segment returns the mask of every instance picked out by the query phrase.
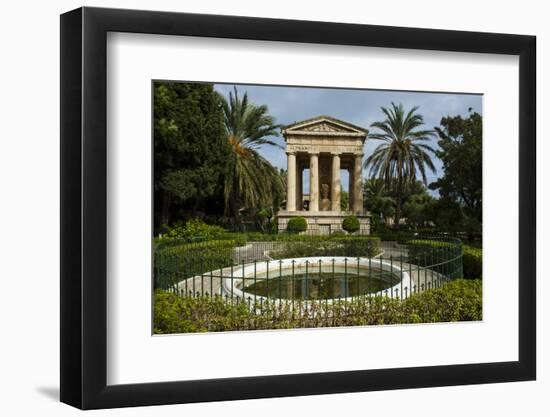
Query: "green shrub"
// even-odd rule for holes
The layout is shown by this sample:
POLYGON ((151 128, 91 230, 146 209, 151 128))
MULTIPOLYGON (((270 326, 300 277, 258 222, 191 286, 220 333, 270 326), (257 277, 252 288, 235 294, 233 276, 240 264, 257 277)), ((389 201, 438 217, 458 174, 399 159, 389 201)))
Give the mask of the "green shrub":
POLYGON ((380 239, 376 237, 337 237, 330 240, 336 243, 341 248, 340 252, 340 256, 357 257, 372 257, 380 253, 380 239))
POLYGON ((329 240, 317 241, 307 242, 305 241, 289 242, 285 244, 283 249, 271 251, 269 256, 274 259, 296 258, 318 256, 327 256, 331 246, 329 240))
POLYGON ((233 240, 234 240, 236 246, 242 246, 246 245, 247 241, 247 236, 245 235, 239 235, 235 236, 233 240))
POLYGON ((226 231, 220 226, 206 224, 201 219, 190 219, 184 225, 181 223, 177 223, 168 228, 167 232, 162 236, 161 240, 168 239, 173 239, 184 240, 188 242, 193 242, 210 240, 220 238, 226 231))
POLYGON ((369 235, 350 235, 343 232, 335 232, 329 235, 316 235, 291 233, 287 231, 287 232, 277 234, 256 232, 238 233, 227 233, 225 234, 231 236, 231 239, 236 240, 238 236, 245 236, 247 242, 269 242, 273 241, 284 242, 304 242, 320 241, 346 239, 375 239, 380 242, 379 236, 369 235))
POLYGON ((313 236, 306 236, 306 238, 294 241, 287 241, 282 250, 272 251, 269 256, 278 259, 300 257, 325 256, 364 257, 372 257, 376 255, 380 252, 380 239, 376 237, 364 236, 339 236, 335 237, 313 236))
POLYGON ((233 264, 233 253, 235 245, 234 241, 226 240, 190 243, 185 242, 181 243, 176 240, 171 240, 169 244, 164 243, 158 246, 154 253, 154 264, 155 288, 168 289, 177 282, 190 277, 217 269, 225 267, 233 264))
POLYGON ((246 303, 237 303, 233 304, 227 303, 220 297, 181 297, 169 292, 157 290, 155 294, 153 326, 155 334, 162 334, 236 330, 241 330, 251 314, 246 303))
POLYGON ((455 255, 460 256, 461 245, 459 241, 452 242, 434 239, 413 239, 406 242, 408 253, 408 257, 410 262, 415 265, 424 266, 434 265, 452 259, 455 255))
POLYGON ((371 234, 374 236, 378 236, 382 241, 392 242, 396 242, 400 244, 405 244, 412 239, 414 239, 414 235, 410 233, 396 232, 389 231, 385 229, 380 230, 380 228, 377 228, 375 233, 371 234))
POLYGON ((477 279, 482 278, 482 250, 483 249, 465 245, 463 247, 463 277, 466 279, 477 279))
POLYGON ((335 231, 330 233, 330 237, 333 238, 337 238, 347 236, 347 233, 345 231, 341 230, 337 230, 335 231))
POLYGON ((259 241, 257 242, 265 241, 273 241, 277 240, 278 235, 276 234, 269 233, 253 232, 249 232, 246 234, 248 242, 249 241, 259 241))
POLYGON ((360 223, 357 217, 353 215, 344 218, 342 225, 342 228, 349 233, 353 233, 357 232, 360 228, 360 223))
POLYGON ((415 322, 423 323, 432 322, 471 321, 477 321, 482 320, 482 286, 480 280, 470 280, 458 279, 445 284, 440 288, 428 290, 422 293, 414 295, 403 301, 403 306, 404 312, 407 317, 415 317, 415 322))
POLYGON ((341 301, 333 304, 307 301, 309 314, 298 315, 296 311, 304 312, 304 302, 300 300, 278 304, 268 301, 256 302, 252 300, 226 301, 221 296, 209 297, 180 297, 168 292, 159 290, 155 291, 154 310, 154 333, 159 334, 218 331, 278 329, 321 327, 444 322, 482 320, 482 286, 480 280, 455 280, 436 289, 431 289, 403 300, 394 299, 380 296, 371 298, 365 297, 351 301, 341 301))
POLYGON ((291 233, 298 233, 303 232, 307 230, 307 222, 305 218, 303 217, 294 217, 289 220, 287 226, 287 231, 291 233))
POLYGON ((248 239, 248 234, 239 232, 226 232, 215 239, 220 240, 229 240, 234 241, 236 246, 243 246, 247 243, 248 239))

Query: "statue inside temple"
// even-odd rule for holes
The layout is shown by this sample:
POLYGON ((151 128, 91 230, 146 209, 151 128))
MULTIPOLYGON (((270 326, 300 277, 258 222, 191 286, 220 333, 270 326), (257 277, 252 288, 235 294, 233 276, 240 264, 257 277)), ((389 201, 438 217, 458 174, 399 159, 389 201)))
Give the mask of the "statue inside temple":
POLYGON ((331 210, 331 200, 328 198, 330 189, 328 184, 322 184, 321 187, 321 211, 327 211, 331 210))

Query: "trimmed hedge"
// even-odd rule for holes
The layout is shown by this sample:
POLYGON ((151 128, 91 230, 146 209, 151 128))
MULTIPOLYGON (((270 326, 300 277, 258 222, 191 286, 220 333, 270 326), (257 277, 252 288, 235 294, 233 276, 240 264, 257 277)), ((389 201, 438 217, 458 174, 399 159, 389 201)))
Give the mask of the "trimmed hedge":
POLYGON ((482 249, 466 245, 463 245, 463 275, 465 279, 478 279, 482 278, 482 249))
POLYGON ((290 242, 284 245, 284 249, 270 252, 270 256, 275 259, 320 256, 334 256, 361 257, 372 257, 376 255, 380 252, 380 240, 374 237, 356 236, 341 236, 328 238, 320 236, 306 240, 290 242))
POLYGON ((169 246, 164 245, 156 248, 154 259, 155 288, 168 289, 178 281, 213 270, 225 267, 233 264, 233 250, 236 242, 227 240, 219 240, 206 242, 173 244, 174 242, 169 246))
POLYGON ((357 217, 352 215, 344 218, 342 225, 342 227, 345 231, 349 233, 353 233, 357 232, 360 228, 360 223, 357 217))
POLYGON ((287 231, 291 233, 298 233, 303 232, 307 230, 307 222, 305 218, 303 217, 295 217, 290 219, 289 220, 287 226, 287 231))
POLYGON ((441 240, 425 239, 415 239, 406 241, 409 261, 415 265, 423 266, 427 266, 439 263, 440 262, 449 259, 451 253, 455 250, 457 251, 456 255, 459 256, 460 244, 459 242, 450 242, 441 240))
POLYGON ((424 323, 464 321, 482 321, 482 288, 480 280, 455 280, 440 287, 416 294, 403 301, 386 297, 361 298, 360 300, 330 304, 309 302, 309 308, 314 307, 308 317, 297 316, 295 312, 301 301, 294 301, 295 311, 287 305, 277 305, 267 302, 254 306, 262 311, 251 309, 248 302, 226 302, 220 297, 180 297, 172 293, 159 290, 155 291, 154 312, 154 333, 159 334, 217 331, 281 329, 316 327, 332 327, 366 325, 424 323))
POLYGON ((275 241, 280 242, 295 242, 329 240, 335 240, 345 238, 353 239, 374 238, 380 240, 378 236, 370 235, 349 235, 343 232, 334 232, 329 235, 296 234, 287 232, 276 234, 272 234, 256 232, 240 233, 233 233, 229 232, 225 234, 232 240, 242 239, 246 242, 271 242, 275 241))

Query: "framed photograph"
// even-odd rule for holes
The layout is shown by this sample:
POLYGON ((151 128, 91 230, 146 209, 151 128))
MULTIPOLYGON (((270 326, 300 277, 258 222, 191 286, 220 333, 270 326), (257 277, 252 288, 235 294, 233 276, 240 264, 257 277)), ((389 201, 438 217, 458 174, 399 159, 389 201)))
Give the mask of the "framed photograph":
POLYGON ((61 15, 61 402, 86 409, 535 380, 536 373, 535 37, 530 36, 84 7, 61 15))

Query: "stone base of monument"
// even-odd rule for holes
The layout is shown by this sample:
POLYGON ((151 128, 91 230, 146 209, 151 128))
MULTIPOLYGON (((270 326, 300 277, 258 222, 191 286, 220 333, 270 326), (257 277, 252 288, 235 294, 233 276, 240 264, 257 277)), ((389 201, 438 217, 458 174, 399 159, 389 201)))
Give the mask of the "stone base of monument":
POLYGON ((357 217, 360 223, 360 229, 358 233, 364 235, 370 234, 370 214, 366 213, 362 214, 355 214, 351 212, 331 211, 280 211, 277 216, 279 233, 286 231, 288 222, 292 217, 302 217, 306 219, 308 226, 307 230, 304 234, 321 235, 329 235, 335 232, 343 232, 342 223, 345 217, 353 214, 357 217))

